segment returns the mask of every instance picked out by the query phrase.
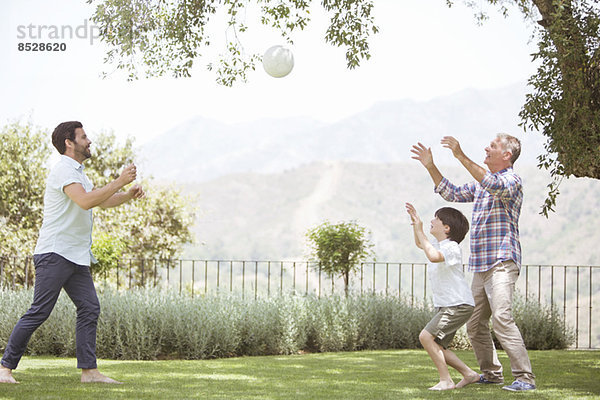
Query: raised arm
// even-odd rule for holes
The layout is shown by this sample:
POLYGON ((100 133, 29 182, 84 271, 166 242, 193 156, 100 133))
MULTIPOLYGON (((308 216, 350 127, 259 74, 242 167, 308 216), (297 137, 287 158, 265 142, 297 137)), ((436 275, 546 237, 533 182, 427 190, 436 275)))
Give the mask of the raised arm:
POLYGON ((420 161, 425 168, 426 168, 436 187, 440 184, 443 178, 441 173, 434 163, 431 148, 426 148, 420 141, 417 145, 413 145, 411 152, 415 155, 410 158, 420 161))
POLYGON ((100 204, 99 207, 106 208, 115 207, 133 199, 144 198, 145 194, 141 186, 139 185, 134 185, 126 192, 122 192, 116 193, 108 199, 100 204))
POLYGON ((411 219, 411 224, 413 227, 414 238, 416 246, 421 249, 423 248, 418 234, 417 236, 417 231, 420 230, 422 231, 422 222, 419 217, 413 205, 409 203, 406 203, 405 206, 408 213, 411 219))
MULTIPOLYGON (((100 205, 111 198, 114 195, 122 188, 136 179, 136 166, 132 164, 124 168, 124 169, 118 178, 101 188, 86 192, 82 185, 79 183, 73 183, 64 187, 65 194, 78 205, 85 210, 87 210, 100 205)), ((123 199, 120 204, 127 200, 123 199)))
POLYGON ((477 181, 481 183, 487 171, 482 167, 477 164, 467 157, 462 150, 458 141, 458 140, 451 136, 446 136, 440 141, 443 147, 451 149, 453 154, 455 158, 459 160, 461 163, 473 177, 477 181))
POLYGON ((406 203, 406 209, 411 218, 411 225, 413 226, 413 230, 416 246, 423 250, 425 254, 429 261, 435 263, 444 261, 444 257, 442 253, 433 246, 426 237, 423 228, 423 224, 416 211, 413 205, 409 203, 406 203))

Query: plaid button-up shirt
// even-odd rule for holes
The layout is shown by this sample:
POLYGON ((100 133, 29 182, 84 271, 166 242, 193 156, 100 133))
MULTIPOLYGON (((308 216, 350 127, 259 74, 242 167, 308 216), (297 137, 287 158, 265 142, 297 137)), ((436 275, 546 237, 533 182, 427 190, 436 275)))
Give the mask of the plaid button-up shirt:
POLYGON ((496 173, 487 172, 481 183, 477 182, 471 182, 461 186, 455 186, 445 178, 435 189, 445 200, 453 202, 474 202, 470 238, 470 249, 469 270, 473 272, 485 272, 500 262, 513 260, 520 269, 521 263, 521 249, 519 238, 518 222, 523 199, 522 180, 510 167, 496 173))

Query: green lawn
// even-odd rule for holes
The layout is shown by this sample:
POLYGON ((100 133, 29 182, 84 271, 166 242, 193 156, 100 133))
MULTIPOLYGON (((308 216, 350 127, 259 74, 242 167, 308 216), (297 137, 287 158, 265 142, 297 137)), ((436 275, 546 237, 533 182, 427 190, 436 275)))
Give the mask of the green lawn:
MULTIPOLYGON (((0 384, 0 399, 207 399, 405 399, 499 399, 520 396, 539 399, 598 399, 600 395, 600 351, 529 351, 537 378, 538 391, 518 394, 508 392, 495 385, 471 385, 459 390, 443 392, 431 392, 426 389, 437 382, 437 373, 424 350, 393 350, 262 357, 251 357, 195 361, 119 361, 99 360, 100 370, 113 378, 124 381, 125 385, 82 384, 78 381, 80 376, 74 359, 47 357, 25 357, 13 376, 22 383, 18 385, 0 384)), ((456 352, 469 366, 476 367, 475 358, 470 351, 456 352)), ((500 352, 499 356, 504 366, 507 382, 512 381, 509 363, 505 353, 500 352)))

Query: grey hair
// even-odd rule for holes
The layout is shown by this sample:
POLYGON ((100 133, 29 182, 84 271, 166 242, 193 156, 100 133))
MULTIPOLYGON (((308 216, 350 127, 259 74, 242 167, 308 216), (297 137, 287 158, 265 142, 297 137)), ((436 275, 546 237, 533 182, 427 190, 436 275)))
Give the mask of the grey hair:
POLYGON ((521 144, 520 140, 513 136, 503 133, 501 133, 496 136, 499 138, 503 148, 503 150, 511 152, 511 165, 515 165, 514 164, 520 155, 521 151, 521 144))

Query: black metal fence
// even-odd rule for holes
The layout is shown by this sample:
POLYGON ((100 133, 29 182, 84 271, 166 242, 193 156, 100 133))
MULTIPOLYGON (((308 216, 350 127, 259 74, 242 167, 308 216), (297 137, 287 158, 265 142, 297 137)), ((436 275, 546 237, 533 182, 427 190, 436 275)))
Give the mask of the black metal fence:
MULTIPOLYGON (((140 287, 158 287, 176 290, 183 295, 198 296, 217 295, 224 292, 237 293, 247 299, 290 293, 324 296, 345 292, 343 279, 324 274, 317 263, 309 261, 192 260, 162 260, 134 259, 121 262, 117 268, 109 273, 96 274, 95 280, 98 287, 109 287, 119 290, 140 287)), ((528 300, 555 307, 562 312, 568 324, 575 332, 575 349, 600 349, 600 284, 600 266, 523 265, 516 290, 528 300)), ((421 263, 376 262, 363 262, 350 277, 349 291, 356 293, 376 293, 391 296, 405 296, 411 304, 429 302, 431 295, 427 277, 427 265, 421 263)), ((13 289, 26 288, 32 285, 34 272, 31 257, 19 258, 18 257, 0 258, 0 287, 13 289)), ((469 281, 473 276, 466 271, 466 276, 469 281)))

